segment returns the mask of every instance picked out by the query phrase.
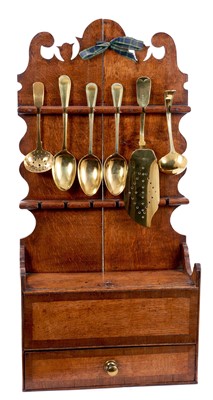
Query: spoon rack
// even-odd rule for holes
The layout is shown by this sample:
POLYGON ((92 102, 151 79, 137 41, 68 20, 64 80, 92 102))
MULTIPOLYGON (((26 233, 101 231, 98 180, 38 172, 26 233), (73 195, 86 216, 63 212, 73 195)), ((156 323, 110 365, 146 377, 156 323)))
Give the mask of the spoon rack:
MULTIPOLYGON (((178 183, 184 173, 176 176, 160 173, 160 206, 153 219, 151 228, 146 228, 134 222, 125 211, 122 193, 115 198, 108 192, 104 181, 96 194, 90 198, 84 195, 76 178, 72 188, 65 192, 60 191, 53 182, 51 171, 40 174, 28 172, 22 163, 19 171, 29 186, 29 192, 20 204, 20 208, 30 210, 36 219, 36 227, 32 233, 21 240, 21 269, 23 340, 23 390, 66 389, 185 383, 197 383, 198 328, 200 281, 200 265, 196 263, 192 273, 185 236, 174 231, 170 223, 171 213, 180 205, 187 204, 188 200, 178 190, 178 183)), ((187 143, 179 131, 179 120, 189 111, 187 90, 183 89, 188 76, 178 70, 174 40, 166 33, 156 33, 151 40, 154 47, 164 46, 166 55, 161 59, 151 57, 144 62, 148 48, 135 52, 139 62, 135 63, 109 49, 90 60, 82 60, 78 54, 72 61, 72 44, 66 43, 59 47, 63 62, 54 56, 49 61, 40 55, 41 46, 50 47, 55 43, 51 34, 43 32, 33 37, 30 47, 28 68, 17 77, 22 86, 18 94, 18 113, 27 123, 27 130, 20 143, 21 152, 25 155, 35 148, 36 128, 36 110, 32 101, 32 84, 38 80, 45 84, 45 102, 41 109, 42 139, 44 148, 54 154, 60 150, 62 141, 62 111, 58 87, 58 76, 65 74, 71 78, 72 84, 68 113, 68 147, 78 162, 88 151, 88 114, 91 110, 86 104, 85 88, 87 83, 94 82, 98 87, 97 104, 94 111, 93 151, 103 162, 114 150, 114 115, 116 108, 112 106, 111 85, 119 81, 125 89, 121 108, 119 152, 129 161, 132 151, 138 148, 141 107, 137 106, 136 93, 136 79, 141 76, 151 77, 152 87, 150 103, 146 110, 146 125, 145 130, 147 147, 153 149, 158 160, 168 152, 168 137, 163 93, 168 89, 176 89, 172 113, 174 143, 177 151, 182 154, 187 143)), ((81 39, 77 38, 81 50, 93 46, 98 40, 106 41, 126 35, 118 24, 110 20, 96 20, 87 27, 81 39)))

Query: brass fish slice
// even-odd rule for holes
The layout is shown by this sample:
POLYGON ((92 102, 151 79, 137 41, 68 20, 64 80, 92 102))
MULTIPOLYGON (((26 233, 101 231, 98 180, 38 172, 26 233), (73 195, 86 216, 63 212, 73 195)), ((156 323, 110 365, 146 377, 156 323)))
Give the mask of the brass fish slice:
POLYGON ((137 102, 142 107, 140 131, 139 149, 135 150, 132 154, 129 163, 124 198, 125 207, 130 217, 138 223, 146 227, 150 227, 152 218, 156 211, 157 211, 160 198, 159 179, 159 170, 156 156, 153 150, 145 148, 144 130, 145 124, 145 109, 149 103, 151 88, 151 80, 147 77, 139 77, 136 84, 137 96, 137 102))

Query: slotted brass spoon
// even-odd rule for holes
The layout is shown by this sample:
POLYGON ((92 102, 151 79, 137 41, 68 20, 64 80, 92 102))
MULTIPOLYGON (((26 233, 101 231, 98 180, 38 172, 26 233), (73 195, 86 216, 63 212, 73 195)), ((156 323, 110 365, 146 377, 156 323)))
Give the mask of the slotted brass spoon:
POLYGON ((37 144, 36 149, 26 155, 24 161, 24 165, 27 170, 34 173, 41 173, 49 170, 52 168, 53 160, 53 155, 49 151, 45 151, 42 146, 41 135, 41 108, 43 104, 44 98, 44 84, 41 82, 33 82, 33 94, 34 104, 37 109, 37 144))

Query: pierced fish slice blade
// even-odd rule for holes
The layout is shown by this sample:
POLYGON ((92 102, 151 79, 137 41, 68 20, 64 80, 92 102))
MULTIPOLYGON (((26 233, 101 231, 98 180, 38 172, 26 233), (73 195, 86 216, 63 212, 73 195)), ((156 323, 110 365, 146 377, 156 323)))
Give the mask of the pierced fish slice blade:
POLYGON ((133 152, 129 164, 124 197, 125 207, 130 217, 136 222, 146 227, 150 227, 152 218, 158 208, 159 200, 159 171, 156 157, 154 152, 150 149, 138 149, 133 152))
POLYGON ((152 218, 158 209, 158 207, 160 199, 160 192, 159 173, 159 169, 158 164, 156 158, 152 163, 150 167, 148 183, 147 200, 147 206, 146 221, 147 227, 151 227, 151 222, 152 218))
POLYGON ((150 78, 142 77, 137 80, 137 96, 138 104, 143 107, 141 117, 140 142, 139 141, 140 148, 134 151, 131 156, 129 163, 126 184, 124 194, 124 199, 125 207, 130 217, 136 222, 146 227, 150 227, 151 225, 152 218, 157 210, 160 198, 159 181, 159 170, 156 156, 153 150, 145 148, 144 131, 144 126, 145 114, 144 109, 148 104, 151 85, 150 78))

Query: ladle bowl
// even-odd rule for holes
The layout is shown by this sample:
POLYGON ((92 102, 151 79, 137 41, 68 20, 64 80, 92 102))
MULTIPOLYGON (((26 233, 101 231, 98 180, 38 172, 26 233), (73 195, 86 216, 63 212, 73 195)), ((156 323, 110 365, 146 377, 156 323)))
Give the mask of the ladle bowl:
POLYGON ((168 154, 162 157, 159 161, 159 168, 163 173, 167 174, 171 174, 176 175, 181 173, 185 170, 187 165, 187 161, 186 157, 180 154, 175 151, 171 152, 168 153, 168 154))

